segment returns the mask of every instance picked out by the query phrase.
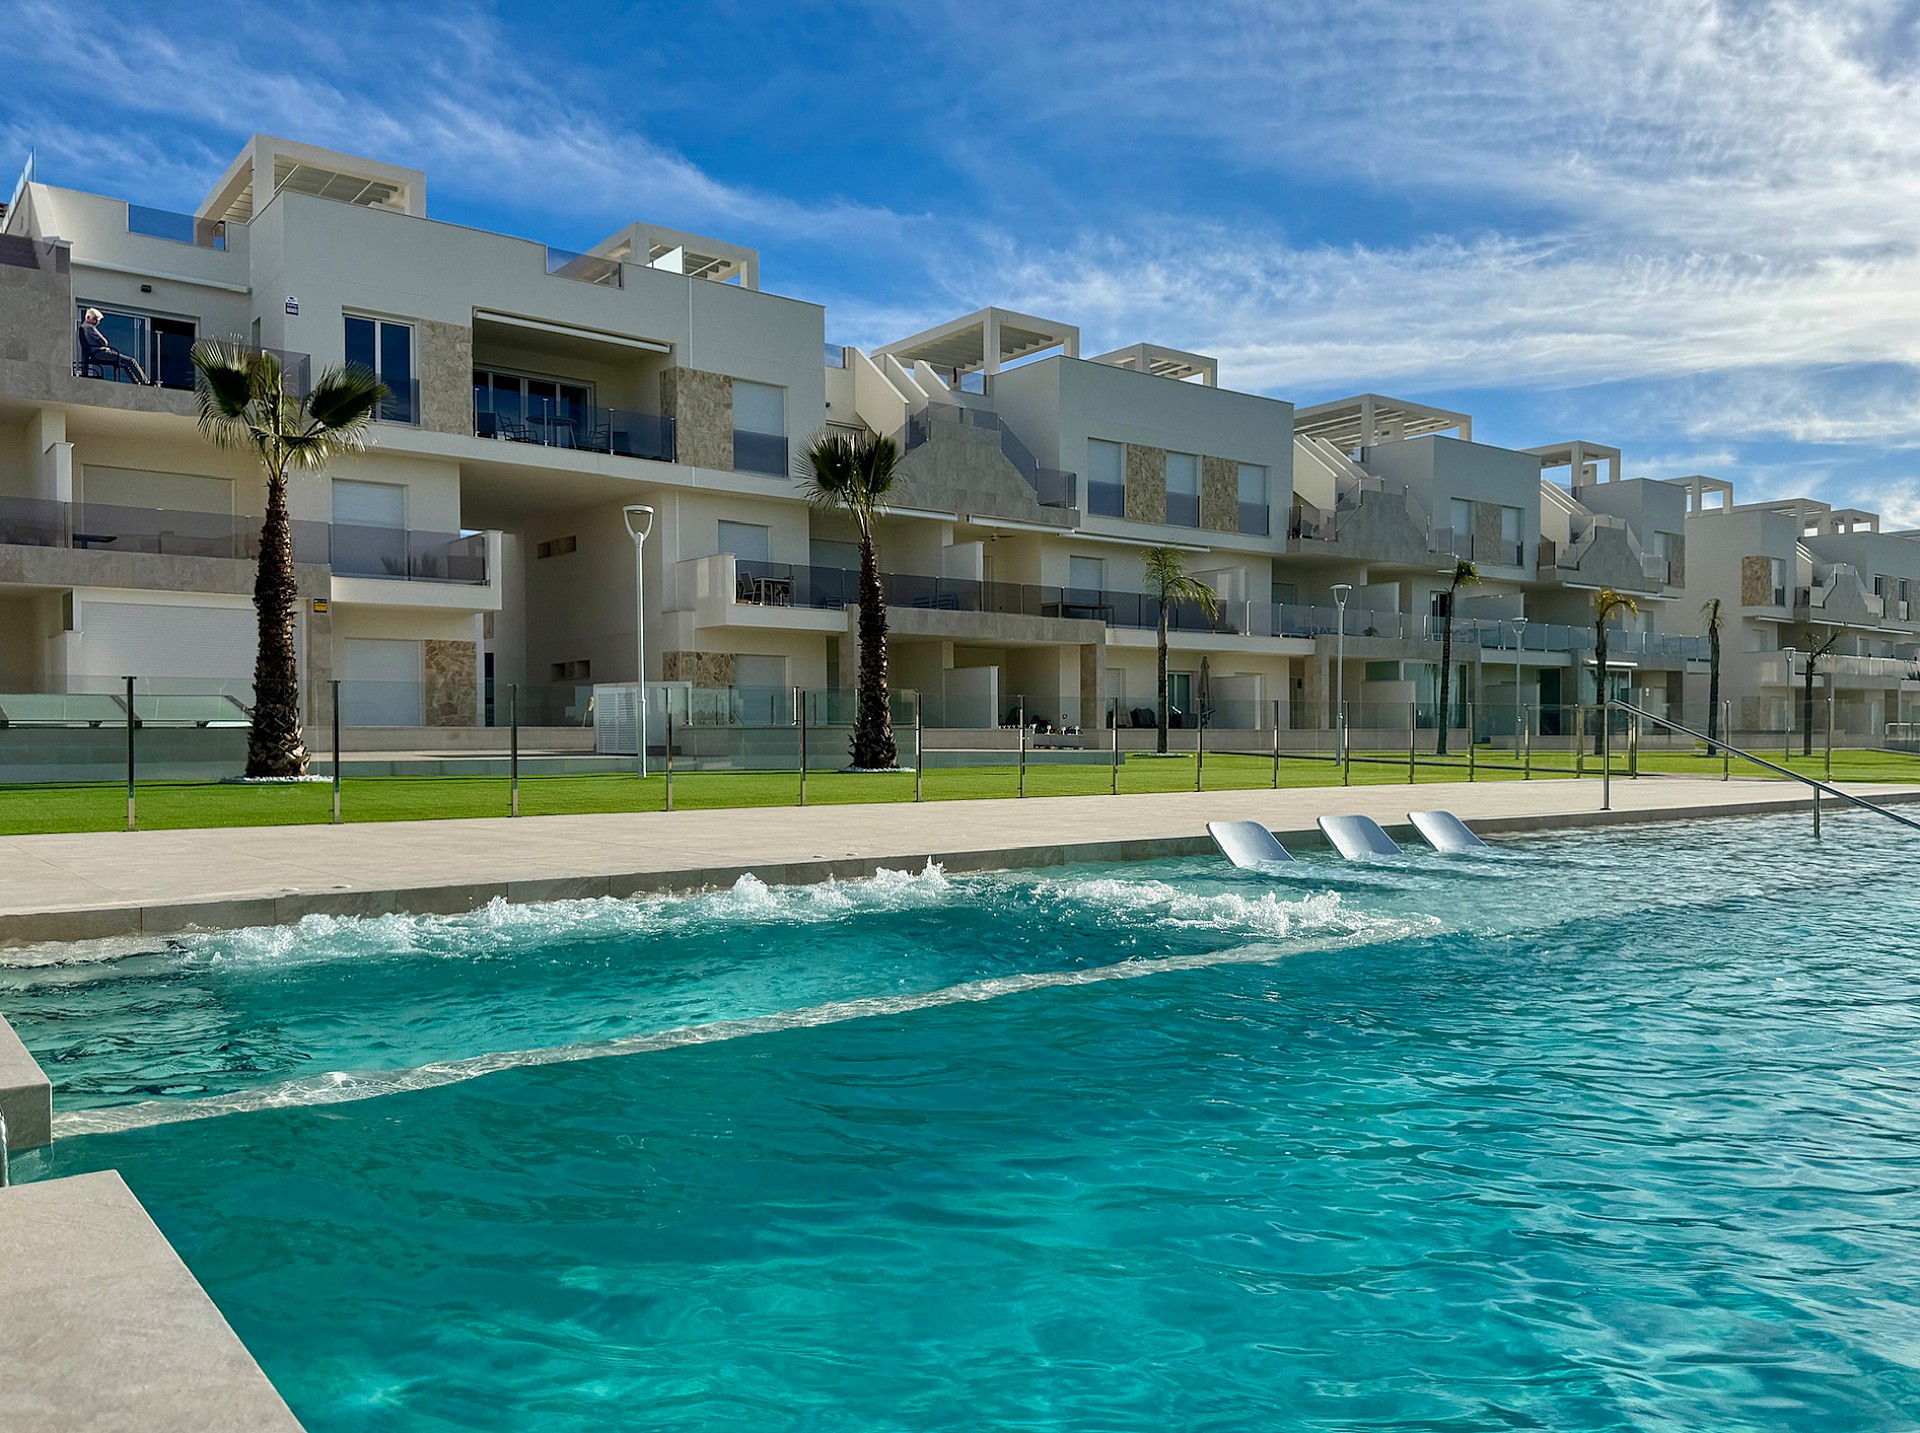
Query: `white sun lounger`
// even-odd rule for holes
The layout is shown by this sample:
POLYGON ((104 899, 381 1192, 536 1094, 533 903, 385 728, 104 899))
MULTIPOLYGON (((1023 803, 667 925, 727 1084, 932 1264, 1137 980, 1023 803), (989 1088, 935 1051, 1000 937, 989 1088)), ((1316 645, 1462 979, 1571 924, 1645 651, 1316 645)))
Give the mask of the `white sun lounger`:
POLYGON ((1207 831, 1221 851, 1238 868, 1251 869, 1292 862, 1294 858, 1283 848, 1269 829, 1254 821, 1219 821, 1207 823, 1207 831))
POLYGON ((1444 811, 1409 812, 1409 821, 1424 840, 1437 852, 1453 853, 1485 847, 1486 843, 1453 813, 1444 811))
POLYGON ((1400 854, 1400 849, 1373 818, 1361 815, 1322 816, 1316 821, 1321 831, 1343 858, 1353 859, 1400 854))

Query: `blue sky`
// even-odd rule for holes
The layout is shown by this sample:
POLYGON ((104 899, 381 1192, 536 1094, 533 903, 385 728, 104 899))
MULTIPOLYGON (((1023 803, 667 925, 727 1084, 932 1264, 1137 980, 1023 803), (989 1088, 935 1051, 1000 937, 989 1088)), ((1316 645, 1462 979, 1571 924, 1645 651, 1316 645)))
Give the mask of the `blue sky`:
POLYGON ((1224 383, 1305 403, 1369 388, 1470 409, 1480 438, 1519 447, 1577 435, 1624 446, 1631 475, 1725 475, 1743 500, 1806 493, 1920 524, 1920 0, 1819 4, 1684 0, 1308 0, 1285 4, 1055 5, 1019 3, 397 6, 0 0, 10 59, 0 91, 0 164, 37 150, 41 178, 166 207, 192 207, 252 130, 265 130, 425 168, 434 216, 581 248, 636 216, 761 248, 764 287, 826 304, 830 339, 867 345, 991 302, 1079 322, 1089 352, 1145 339, 1219 355, 1224 383))

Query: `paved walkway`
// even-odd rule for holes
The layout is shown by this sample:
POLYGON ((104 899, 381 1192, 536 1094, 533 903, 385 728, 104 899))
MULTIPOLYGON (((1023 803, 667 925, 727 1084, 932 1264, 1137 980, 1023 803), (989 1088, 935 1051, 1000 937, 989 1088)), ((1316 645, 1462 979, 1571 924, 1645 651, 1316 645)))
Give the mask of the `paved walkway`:
MULTIPOLYGON (((1315 839, 1318 815, 1363 812, 1392 827, 1411 809, 1449 809, 1487 833, 1599 823, 1807 809, 1804 790, 1765 780, 1615 779, 1612 813, 1600 813, 1601 782, 1568 780, 994 800, 418 822, 0 837, 0 944, 286 922, 307 914, 451 913, 475 908, 498 896, 518 902, 724 886, 749 871, 774 884, 863 876, 882 866, 917 869, 930 859, 956 870, 1186 854, 1211 849, 1203 827, 1209 818, 1261 820, 1286 839, 1315 839)), ((1849 787, 1882 800, 1920 800, 1920 787, 1849 787)))

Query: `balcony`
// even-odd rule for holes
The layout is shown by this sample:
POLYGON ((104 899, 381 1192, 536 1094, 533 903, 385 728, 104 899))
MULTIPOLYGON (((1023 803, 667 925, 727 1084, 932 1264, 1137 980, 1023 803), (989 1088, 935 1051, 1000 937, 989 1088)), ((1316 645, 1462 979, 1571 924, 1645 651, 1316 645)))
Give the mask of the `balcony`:
MULTIPOLYGON (((191 392, 196 378, 191 353, 200 336, 194 321, 171 319, 123 309, 107 309, 97 304, 103 315, 98 329, 116 356, 89 355, 82 339, 82 327, 76 314, 72 370, 75 377, 139 386, 144 375, 146 386, 191 392)), ((305 397, 311 386, 311 358, 304 353, 247 345, 228 339, 246 352, 271 356, 281 368, 283 390, 296 397, 305 397)))
POLYGON ((546 247, 546 271, 548 275, 560 277, 578 282, 615 288, 624 288, 622 264, 619 260, 557 248, 550 245, 546 247))
POLYGON ((488 583, 487 541, 484 532, 441 533, 339 524, 332 524, 329 529, 329 565, 337 576, 480 585, 488 583))
POLYGON ((477 391, 473 418, 476 437, 657 461, 674 460, 674 424, 671 418, 636 411, 592 406, 566 405, 556 410, 538 409, 530 415, 517 406, 494 411, 490 398, 482 401, 477 391))
POLYGON ((224 251, 227 247, 227 223, 187 214, 128 203, 127 207, 127 232, 213 250, 224 251))
MULTIPOLYGON (((888 606, 1100 622, 1122 628, 1156 628, 1159 617, 1159 602, 1147 594, 1031 584, 1007 583, 885 572, 879 577, 888 606)), ((772 607, 842 608, 858 603, 858 572, 846 569, 735 560, 735 602, 772 607)), ((1223 603, 1220 618, 1209 620, 1196 604, 1178 604, 1169 609, 1169 630, 1243 634, 1249 632, 1249 603, 1223 603)))
POLYGON ((733 438, 733 466, 735 471, 782 477, 789 477, 791 470, 788 441, 784 435, 761 433, 735 427, 733 438))
MULTIPOLYGON (((260 517, 136 508, 99 504, 69 504, 40 499, 0 497, 0 545, 257 562, 261 521, 260 517)), ((337 575, 484 586, 490 581, 486 534, 475 532, 453 534, 359 527, 294 519, 291 524, 295 562, 329 566, 337 575)))

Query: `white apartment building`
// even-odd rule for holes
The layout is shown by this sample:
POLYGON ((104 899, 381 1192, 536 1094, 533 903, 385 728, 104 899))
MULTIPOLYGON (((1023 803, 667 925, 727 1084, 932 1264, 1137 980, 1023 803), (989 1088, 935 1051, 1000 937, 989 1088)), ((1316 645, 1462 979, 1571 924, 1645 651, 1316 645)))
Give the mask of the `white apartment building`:
POLYGON ((1723 612, 1723 691, 1733 705, 1734 730, 1760 736, 1803 727, 1807 653, 1834 644, 1815 664, 1815 726, 1824 733, 1830 696, 1836 732, 1853 739, 1885 737, 1889 727, 1920 722, 1920 532, 1883 532, 1878 514, 1804 499, 1738 505, 1732 482, 1698 475, 1678 482, 1687 493, 1688 601, 1694 607, 1718 597, 1723 612))
POLYGON ((854 534, 844 519, 809 504, 793 463, 807 437, 828 424, 898 436, 904 475, 880 528, 896 686, 920 694, 928 725, 993 732, 1018 719, 1092 732, 1114 721, 1141 742, 1155 719, 1155 608, 1140 582, 1145 548, 1174 545, 1223 598, 1220 618, 1170 613, 1174 725, 1325 731, 1338 690, 1358 728, 1432 721, 1443 596, 1457 556, 1473 559, 1485 580, 1463 592, 1455 633, 1454 722, 1474 703, 1480 735, 1510 735, 1517 711, 1579 701, 1595 589, 1631 590, 1642 606, 1611 641, 1624 689, 1661 708, 1680 705, 1703 668, 1694 589, 1711 574, 1685 557, 1698 523, 1684 486, 1621 478, 1618 450, 1584 440, 1519 451, 1474 442, 1471 416, 1371 393, 1307 408, 1222 387, 1214 359, 1145 342, 1084 357, 1075 323, 989 307, 868 350, 826 344, 823 308, 761 290, 759 255, 738 245, 636 221, 581 254, 433 220, 420 172, 257 135, 188 216, 21 178, 0 239, 0 691, 99 690, 127 675, 244 695, 253 661, 251 550, 264 492, 247 456, 212 449, 194 426, 190 347, 229 335, 280 352, 290 374, 362 362, 392 390, 368 451, 292 486, 302 590, 301 662, 316 723, 338 678, 347 725, 430 734, 505 720, 496 694, 519 683, 529 724, 580 724, 593 687, 636 677, 635 560, 622 509, 643 502, 658 514, 645 550, 646 681, 696 694, 720 721, 780 711, 782 693, 852 685, 854 534), (86 308, 155 383, 88 366, 75 341, 86 308))

